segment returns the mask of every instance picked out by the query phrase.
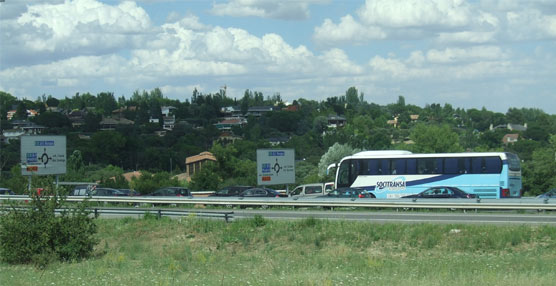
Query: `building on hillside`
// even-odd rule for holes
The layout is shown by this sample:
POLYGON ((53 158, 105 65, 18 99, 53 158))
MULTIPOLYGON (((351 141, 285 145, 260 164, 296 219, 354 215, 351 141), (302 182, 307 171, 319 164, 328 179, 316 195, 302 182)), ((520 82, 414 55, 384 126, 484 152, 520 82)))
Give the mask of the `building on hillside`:
POLYGON ((5 129, 2 131, 3 141, 7 143, 13 139, 17 139, 24 135, 35 135, 42 134, 46 127, 30 122, 26 120, 13 120, 11 123, 14 129, 5 129))
POLYGON ((129 120, 125 118, 116 118, 106 117, 101 120, 100 125, 100 130, 116 130, 114 129, 118 126, 127 125, 133 125, 134 121, 129 120))
POLYGON ((336 115, 329 115, 327 118, 328 127, 331 128, 336 128, 345 126, 345 125, 347 121, 344 117, 336 115))
MULTIPOLYGON (((14 116, 17 112, 18 111, 14 109, 12 110, 7 111, 6 116, 7 120, 12 120, 14 116)), ((38 115, 38 113, 36 110, 30 109, 28 110, 26 110, 27 117, 30 118, 38 115)))
POLYGON ((518 141, 519 137, 519 134, 506 134, 502 139, 502 143, 505 145, 512 144, 518 141))
POLYGON ((389 125, 391 125, 395 128, 397 128, 399 124, 398 120, 398 116, 395 116, 394 119, 390 120, 387 121, 388 126, 389 125))
POLYGON ((274 109, 274 107, 272 106, 255 106, 249 108, 247 113, 246 116, 252 116, 259 117, 268 112, 272 112, 274 109))
POLYGON ((288 142, 290 138, 288 137, 282 136, 284 137, 276 137, 268 138, 268 142, 269 142, 271 146, 277 146, 281 144, 284 144, 288 142))
POLYGON ((172 114, 173 115, 163 116, 163 129, 165 130, 172 131, 174 128, 176 123, 175 116, 172 114))
POLYGON ((189 178, 193 177, 194 174, 200 171, 201 171, 203 165, 207 163, 208 162, 215 162, 217 161, 213 154, 209 152, 202 152, 200 154, 186 158, 185 162, 186 166, 186 173, 189 177, 189 178))
POLYGON ((138 107, 134 106, 126 106, 112 111, 112 118, 122 118, 126 117, 124 116, 126 111, 136 111, 138 107))
POLYGON ((247 124, 247 120, 245 118, 237 117, 229 117, 215 124, 214 123, 215 127, 221 131, 229 131, 235 126, 241 127, 246 124, 247 124))
POLYGON ((67 116, 70 121, 71 121, 72 125, 74 128, 82 126, 85 124, 85 118, 87 114, 88 113, 86 109, 81 109, 83 110, 72 110, 67 116))
POLYGON ((243 115, 239 106, 230 106, 226 107, 222 107, 220 111, 223 115, 230 117, 239 117, 243 115))
POLYGON ((522 124, 524 125, 516 124, 509 123, 505 125, 498 125, 493 127, 493 124, 490 124, 489 130, 493 131, 497 129, 506 129, 512 131, 521 131, 523 132, 527 130, 527 123, 522 124))
POLYGON ((177 110, 177 108, 172 106, 162 106, 161 108, 161 112, 163 116, 169 116, 174 112, 172 111, 177 110))
POLYGON ((410 118, 411 122, 417 122, 420 116, 417 114, 412 114, 414 115, 410 115, 410 118))
POLYGON ((235 135, 231 132, 227 131, 222 131, 217 141, 218 142, 226 144, 231 142, 232 143, 236 141, 237 140, 242 140, 243 138, 239 136, 235 135))
POLYGON ((297 105, 289 105, 283 108, 281 109, 285 111, 295 112, 299 111, 299 106, 297 105))

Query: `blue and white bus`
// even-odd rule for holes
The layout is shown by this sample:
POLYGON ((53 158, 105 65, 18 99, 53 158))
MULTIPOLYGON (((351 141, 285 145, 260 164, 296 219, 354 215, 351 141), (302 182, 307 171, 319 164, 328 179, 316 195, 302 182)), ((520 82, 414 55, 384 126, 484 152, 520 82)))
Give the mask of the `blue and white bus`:
POLYGON ((471 194, 475 194, 480 198, 520 198, 522 186, 520 163, 518 156, 512 153, 500 152, 450 153, 428 154, 415 154, 408 151, 363 151, 342 159, 338 165, 334 164, 328 167, 337 167, 335 183, 337 188, 346 187, 362 188, 368 191, 376 198, 399 198, 404 196, 418 193, 430 187, 443 186, 457 187, 471 194))

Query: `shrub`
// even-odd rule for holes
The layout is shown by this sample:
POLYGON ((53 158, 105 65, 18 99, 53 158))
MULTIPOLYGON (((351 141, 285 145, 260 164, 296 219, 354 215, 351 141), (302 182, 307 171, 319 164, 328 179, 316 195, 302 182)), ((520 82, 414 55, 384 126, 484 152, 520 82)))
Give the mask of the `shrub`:
POLYGON ((11 264, 21 264, 30 263, 38 267, 43 268, 53 260, 66 261, 80 260, 89 257, 98 241, 95 236, 97 229, 94 220, 85 208, 85 204, 80 204, 77 208, 65 211, 57 216, 54 211, 64 207, 65 199, 53 192, 54 188, 50 185, 39 195, 32 193, 28 208, 13 204, 7 213, 0 216, 0 258, 4 261, 11 264))
POLYGON ((262 227, 266 225, 267 223, 267 221, 260 215, 255 215, 251 220, 251 225, 254 227, 262 227))

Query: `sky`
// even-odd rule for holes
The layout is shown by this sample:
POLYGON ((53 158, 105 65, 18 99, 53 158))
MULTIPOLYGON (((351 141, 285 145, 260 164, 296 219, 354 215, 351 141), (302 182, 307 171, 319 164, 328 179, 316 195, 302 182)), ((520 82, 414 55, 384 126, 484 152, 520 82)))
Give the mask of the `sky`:
POLYGON ((166 97, 183 101, 190 99, 194 88, 203 93, 215 93, 225 86, 228 97, 241 99, 246 89, 262 92, 266 97, 278 94, 288 103, 300 98, 322 101, 329 97, 344 95, 349 87, 357 87, 366 101, 384 105, 397 102, 399 96, 404 96, 406 103, 420 106, 449 103, 455 108, 481 108, 504 113, 510 108, 539 108, 550 114, 556 114, 556 0, 343 0, 173 0, 139 0, 133 1, 97 0, 5 0, 0 5, 0 89, 17 97, 33 100, 44 94, 58 98, 71 97, 78 93, 113 92, 115 96, 130 98, 134 91, 160 88, 166 97))

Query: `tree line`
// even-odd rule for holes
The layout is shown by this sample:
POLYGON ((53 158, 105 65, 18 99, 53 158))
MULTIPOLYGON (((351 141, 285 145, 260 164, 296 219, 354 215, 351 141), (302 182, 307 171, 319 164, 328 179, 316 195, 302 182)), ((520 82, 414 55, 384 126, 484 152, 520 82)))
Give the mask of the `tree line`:
MULTIPOLYGON (((43 95, 36 100, 19 99, 6 92, 0 92, 1 130, 12 129, 14 120, 28 120, 48 128, 45 134, 63 134, 67 136, 68 160, 81 162, 68 167, 67 177, 84 180, 91 179, 104 180, 106 184, 126 185, 125 180, 107 180, 129 170, 142 170, 154 174, 164 174, 164 180, 171 180, 171 175, 185 171, 185 158, 207 150, 211 151, 219 161, 195 176, 189 187, 195 189, 213 190, 228 184, 256 184, 255 150, 259 148, 295 148, 297 184, 329 179, 318 169, 323 157, 329 158, 344 146, 344 150, 377 150, 400 149, 419 152, 504 151, 516 153, 522 159, 524 190, 532 195, 556 186, 556 116, 535 108, 511 108, 505 113, 495 112, 485 109, 465 109, 434 103, 422 107, 406 103, 404 96, 399 96, 393 104, 381 105, 366 101, 365 95, 352 86, 342 95, 330 97, 320 101, 300 98, 290 103, 284 102, 279 94, 264 96, 261 92, 246 90, 241 99, 228 97, 225 89, 206 94, 194 90, 189 98, 169 99, 157 88, 150 91, 136 91, 128 98, 122 96, 117 98, 110 92, 77 94, 70 98, 59 99, 43 95), (242 140, 225 141, 220 138, 221 133, 214 124, 223 118, 222 107, 237 106, 245 116, 251 106, 272 106, 275 110, 258 117, 248 115, 246 125, 232 127, 233 134, 242 140), (121 110, 122 117, 135 122, 131 125, 119 126, 112 130, 99 130, 102 117, 112 116, 114 110, 121 110), (162 106, 172 106, 176 122, 175 127, 161 137, 154 132, 162 130, 162 106), (82 126, 73 126, 66 113, 75 110, 87 110, 82 126), (331 115, 345 117, 345 126, 329 128, 328 120, 331 115), (505 145, 501 139, 508 133, 520 134, 517 142, 505 145), (509 124, 527 125, 527 130, 511 131, 506 128, 490 128, 509 124), (277 146, 271 145, 269 138, 286 138, 277 146), (16 109, 12 120, 7 121, 7 111, 16 109), (32 108, 39 114, 30 118, 26 112, 32 108), (152 119, 159 119, 157 123, 151 123, 152 119), (284 109, 291 104, 293 109, 284 109)), ((19 143, 12 140, 9 144, 2 143, 0 162, 3 179, 16 181, 19 158, 19 143)))

